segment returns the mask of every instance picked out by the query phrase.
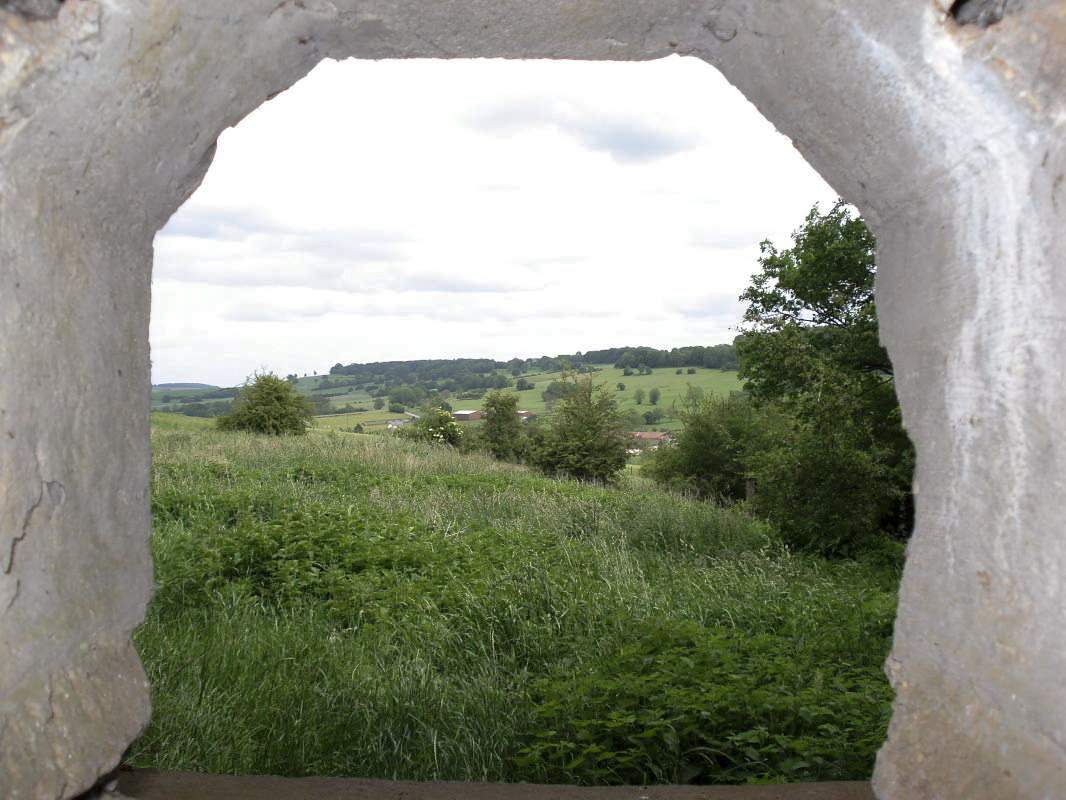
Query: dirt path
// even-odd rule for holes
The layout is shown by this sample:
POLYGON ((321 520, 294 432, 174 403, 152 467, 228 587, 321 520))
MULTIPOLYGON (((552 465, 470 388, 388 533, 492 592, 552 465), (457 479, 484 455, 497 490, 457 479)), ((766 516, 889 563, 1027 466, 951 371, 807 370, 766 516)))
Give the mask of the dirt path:
POLYGON ((875 800, 868 782, 844 782, 736 787, 702 787, 674 786, 594 788, 559 785, 507 784, 447 782, 424 783, 333 778, 284 778, 267 776, 239 777, 157 770, 122 771, 119 781, 119 792, 138 800, 690 800, 875 800))

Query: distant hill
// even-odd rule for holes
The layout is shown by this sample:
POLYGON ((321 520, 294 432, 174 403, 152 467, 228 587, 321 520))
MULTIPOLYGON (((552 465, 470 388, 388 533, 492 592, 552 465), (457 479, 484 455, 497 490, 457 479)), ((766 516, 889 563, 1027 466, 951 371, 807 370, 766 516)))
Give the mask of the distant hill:
MULTIPOLYGON (((668 350, 648 347, 624 347, 531 358, 513 358, 507 361, 485 358, 428 359, 333 365, 329 375, 286 375, 296 391, 309 397, 317 415, 349 414, 370 416, 346 421, 349 425, 383 423, 411 408, 432 405, 476 408, 486 391, 505 388, 520 393, 522 409, 541 414, 550 403, 542 396, 565 369, 578 374, 596 373, 620 393, 630 383, 628 392, 657 388, 661 391, 664 415, 675 399, 681 399, 689 384, 720 395, 740 388, 735 373, 737 366, 733 344, 720 345, 676 347, 668 350)), ((170 383, 153 386, 151 410, 176 412, 192 416, 216 416, 229 411, 240 387, 219 388, 200 383, 170 383)), ((641 406, 638 416, 645 417, 651 409, 625 395, 627 404, 641 406)), ((658 419, 646 425, 670 425, 668 420, 658 419)))

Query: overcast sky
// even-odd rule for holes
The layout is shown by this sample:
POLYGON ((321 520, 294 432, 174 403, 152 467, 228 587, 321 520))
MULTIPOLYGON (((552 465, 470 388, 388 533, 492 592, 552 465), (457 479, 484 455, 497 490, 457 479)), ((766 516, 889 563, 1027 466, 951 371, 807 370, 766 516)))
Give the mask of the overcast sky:
POLYGON ((743 309, 737 298, 757 269, 758 243, 765 237, 785 246, 813 203, 831 204, 835 195, 783 137, 711 67, 694 59, 674 57, 651 63, 528 62, 419 60, 323 62, 306 78, 221 136, 215 161, 203 184, 156 237, 151 336, 154 382, 199 381, 232 386, 262 368, 282 374, 325 372, 332 364, 415 358, 540 356, 625 345, 668 347, 731 341, 743 309))

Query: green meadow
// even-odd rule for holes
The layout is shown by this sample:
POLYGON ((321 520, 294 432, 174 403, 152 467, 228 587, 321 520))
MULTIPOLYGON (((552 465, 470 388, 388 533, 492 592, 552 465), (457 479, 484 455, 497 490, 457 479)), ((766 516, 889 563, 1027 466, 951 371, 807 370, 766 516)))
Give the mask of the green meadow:
MULTIPOLYGON (((789 552, 773 529, 736 511, 661 491, 632 472, 617 489, 552 479, 486 457, 384 436, 360 436, 318 428, 303 438, 272 438, 216 431, 207 420, 153 413, 152 539, 158 590, 135 640, 153 686, 153 721, 127 757, 136 766, 243 774, 338 775, 397 779, 562 782, 585 784, 720 783, 866 779, 885 734, 891 694, 881 668, 890 643, 899 573, 892 566, 825 559, 789 552)), ((624 379, 628 391, 641 380, 682 391, 673 373, 624 379)))
MULTIPOLYGON (((619 410, 623 412, 632 409, 642 413, 657 407, 662 408, 666 414, 662 421, 653 426, 642 426, 642 429, 679 430, 681 425, 674 412, 684 401, 690 386, 710 395, 728 396, 730 392, 739 390, 743 387, 735 371, 724 371, 699 367, 694 374, 687 374, 687 368, 682 368, 682 374, 677 374, 676 368, 657 368, 649 375, 624 375, 624 371, 609 365, 600 365, 592 376, 594 383, 605 385, 613 391, 619 410), (661 395, 656 406, 651 404, 646 395, 654 388, 659 388, 661 395), (643 390, 646 396, 642 404, 636 404, 635 393, 637 389, 643 390), (625 384, 624 391, 617 388, 619 383, 625 384)), ((526 375, 522 377, 535 384, 533 389, 518 392, 520 408, 544 415, 548 410, 541 396, 551 381, 561 379, 561 372, 526 375)))
MULTIPOLYGON (((657 369, 650 375, 624 376, 623 370, 603 365, 592 375, 594 382, 610 387, 621 412, 632 409, 642 413, 657 407, 663 409, 665 416, 660 422, 653 425, 641 425, 639 429, 679 430, 682 424, 676 415, 676 407, 683 403, 690 386, 709 394, 725 396, 742 388, 735 371, 725 372, 716 369, 696 368, 695 374, 687 374, 687 367, 679 376, 674 368, 657 369), (646 398, 638 405, 635 399, 636 389, 642 389, 646 395, 654 388, 659 388, 661 396, 656 407, 646 398), (625 385, 625 390, 616 389, 619 382, 625 385)), ((363 390, 329 398, 338 407, 350 403, 367 407, 369 411, 357 413, 316 417, 315 426, 324 429, 351 428, 360 423, 369 431, 382 429, 387 420, 403 416, 386 410, 373 411, 373 399, 363 390)), ((517 391, 513 388, 504 390, 519 395, 519 409, 530 411, 539 416, 550 415, 550 410, 541 395, 551 382, 563 379, 560 372, 549 373, 528 373, 520 376, 535 385, 533 389, 517 391)), ((481 408, 481 399, 460 399, 453 397, 448 400, 454 410, 481 408)))

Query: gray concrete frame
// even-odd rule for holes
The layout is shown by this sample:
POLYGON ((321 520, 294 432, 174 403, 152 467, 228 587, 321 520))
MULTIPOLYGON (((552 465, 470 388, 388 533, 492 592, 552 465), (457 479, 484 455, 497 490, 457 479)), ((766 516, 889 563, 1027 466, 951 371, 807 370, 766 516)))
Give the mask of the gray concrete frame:
POLYGON ((679 52, 713 63, 784 133, 837 191, 859 207, 879 238, 878 302, 884 339, 896 367, 906 426, 917 446, 917 521, 904 576, 894 646, 887 668, 897 694, 888 741, 880 753, 874 783, 879 798, 1051 798, 1066 793, 1066 551, 1060 494, 1066 483, 1066 328, 1064 98, 1066 79, 1066 0, 973 0, 952 4, 943 0, 284 0, 3 0, 0 4, 0 607, 0 795, 18 798, 70 798, 113 768, 149 718, 148 685, 129 639, 153 590, 149 549, 148 326, 153 235, 202 180, 220 132, 307 73, 321 58, 501 57, 641 60, 679 52))

